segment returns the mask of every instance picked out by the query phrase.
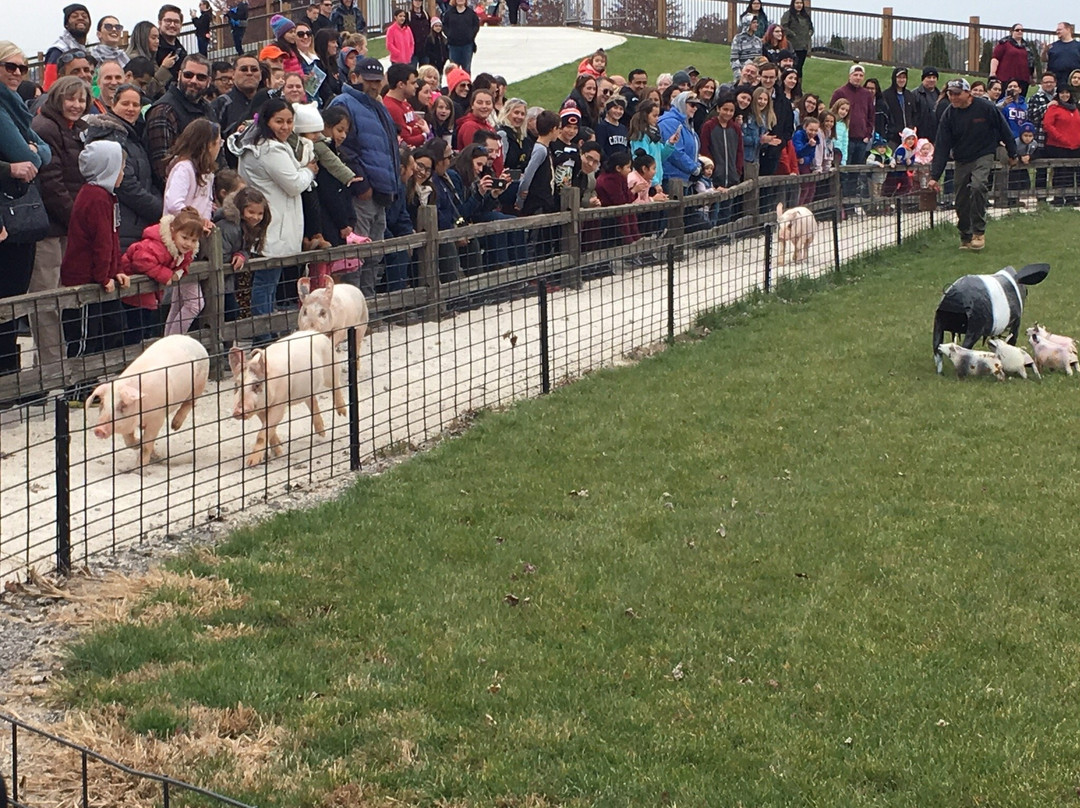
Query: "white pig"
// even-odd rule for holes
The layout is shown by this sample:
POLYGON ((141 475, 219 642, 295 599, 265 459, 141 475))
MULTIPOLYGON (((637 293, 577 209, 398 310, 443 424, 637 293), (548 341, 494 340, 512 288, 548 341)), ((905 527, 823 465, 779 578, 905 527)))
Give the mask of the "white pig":
POLYGON ((1039 335, 1040 339, 1045 342, 1061 345, 1069 349, 1076 355, 1078 349, 1076 340, 1070 337, 1051 333, 1047 329, 1036 322, 1033 327, 1027 330, 1029 341, 1033 332, 1039 335))
POLYGON ((1001 362, 1004 371, 1008 374, 1017 375, 1027 380, 1027 367, 1031 368, 1036 378, 1041 378, 1038 366, 1033 358, 1023 349, 1013 345, 1002 339, 989 339, 988 344, 1001 362))
POLYGON ((939 353, 948 358, 954 366, 959 380, 969 376, 992 375, 1004 382, 1005 376, 1001 361, 993 353, 970 350, 954 343, 943 343, 938 346, 939 353))
POLYGON ((366 331, 369 319, 368 307, 364 295, 357 287, 342 283, 336 284, 328 276, 322 288, 311 292, 309 278, 303 277, 297 281, 298 294, 301 305, 298 321, 298 329, 317 331, 331 336, 333 346, 336 350, 347 337, 348 328, 355 326, 357 333, 357 349, 359 349, 366 331))
POLYGON ((254 448, 247 457, 246 465, 253 466, 264 461, 267 444, 276 457, 283 453, 276 428, 292 403, 306 402, 311 414, 314 431, 320 436, 325 436, 325 427, 316 396, 334 387, 334 351, 327 335, 305 329, 282 338, 262 349, 254 349, 248 357, 235 345, 228 354, 235 385, 233 418, 246 420, 255 414, 262 423, 254 448))
POLYGON ((170 411, 176 410, 170 426, 174 430, 178 430, 194 406, 195 400, 204 391, 209 373, 209 358, 206 350, 197 340, 185 335, 171 335, 159 339, 144 350, 115 380, 99 385, 87 399, 85 407, 101 407, 94 433, 99 438, 108 438, 114 433, 123 436, 127 446, 133 448, 141 446, 140 464, 145 465, 151 460, 155 441, 170 411))
POLYGON ((809 255, 809 248, 813 241, 817 227, 817 223, 812 211, 805 207, 795 207, 785 211, 782 202, 776 208, 778 228, 777 236, 779 249, 778 266, 784 266, 787 244, 791 243, 794 251, 793 260, 797 263, 807 259, 809 255))
POLYGON ((1040 371, 1054 370, 1063 371, 1070 377, 1076 369, 1080 373, 1080 362, 1075 351, 1063 344, 1045 340, 1035 327, 1027 330, 1028 339, 1033 351, 1036 364, 1040 371))

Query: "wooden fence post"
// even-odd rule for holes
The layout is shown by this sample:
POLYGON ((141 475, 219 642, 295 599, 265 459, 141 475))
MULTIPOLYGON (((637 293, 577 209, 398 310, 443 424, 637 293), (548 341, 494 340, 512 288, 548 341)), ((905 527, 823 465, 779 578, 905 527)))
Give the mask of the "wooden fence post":
POLYGON ((420 205, 418 212, 417 230, 424 232, 427 240, 420 252, 419 269, 419 285, 427 290, 427 305, 424 310, 424 319, 437 320, 441 313, 438 243, 438 223, 436 207, 432 204, 420 205))
POLYGON ((730 44, 738 31, 738 16, 739 12, 736 0, 728 0, 727 5, 727 43, 730 44))
POLYGON ((882 62, 886 64, 890 64, 894 61, 893 50, 893 7, 886 7, 882 9, 881 30, 881 41, 882 45, 881 56, 882 62))
POLYGON ((667 27, 667 23, 666 14, 667 16, 666 0, 657 0, 657 36, 662 39, 666 39, 668 34, 667 27))
POLYGON ((204 308, 201 317, 209 329, 209 344, 207 349, 214 362, 214 379, 225 379, 228 375, 228 366, 221 358, 224 347, 223 334, 225 327, 225 285, 223 247, 222 238, 220 229, 215 227, 205 242, 206 246, 206 256, 209 266, 209 273, 206 279, 204 308))
POLYGON ((582 285, 581 260, 581 229, 580 210, 581 202, 579 190, 575 187, 561 189, 561 206, 564 211, 569 211, 571 215, 571 220, 562 227, 561 247, 564 254, 571 258, 571 268, 563 274, 563 283, 579 289, 582 285))
POLYGON ((593 0, 592 7, 592 27, 594 31, 600 31, 602 28, 602 0, 593 0))
POLYGON ((981 54, 981 41, 980 20, 980 16, 972 16, 969 18, 967 63, 966 68, 968 72, 978 72, 981 54))

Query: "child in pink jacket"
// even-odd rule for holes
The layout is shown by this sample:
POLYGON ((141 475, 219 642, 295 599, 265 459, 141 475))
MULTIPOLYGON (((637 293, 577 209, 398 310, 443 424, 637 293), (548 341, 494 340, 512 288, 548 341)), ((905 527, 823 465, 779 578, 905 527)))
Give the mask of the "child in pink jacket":
POLYGON ((416 48, 413 33, 407 22, 407 11, 403 8, 395 9, 393 22, 388 26, 386 34, 386 46, 392 63, 408 64, 412 62, 414 53, 416 48))

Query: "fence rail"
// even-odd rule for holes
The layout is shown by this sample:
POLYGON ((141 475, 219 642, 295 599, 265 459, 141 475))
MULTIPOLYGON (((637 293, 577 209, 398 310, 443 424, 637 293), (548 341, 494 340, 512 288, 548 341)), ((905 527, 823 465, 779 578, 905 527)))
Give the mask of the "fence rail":
POLYGON ((79 795, 71 803, 84 807, 108 804, 94 791, 91 764, 98 764, 110 770, 111 775, 124 777, 130 784, 130 788, 150 798, 153 792, 159 795, 163 808, 182 803, 177 798, 187 795, 198 796, 206 804, 236 808, 250 808, 254 807, 223 795, 164 775, 139 771, 102 755, 88 748, 28 724, 10 715, 0 712, 0 723, 8 727, 10 765, 8 769, 10 794, 8 799, 13 808, 40 808, 42 803, 30 801, 50 791, 53 785, 48 774, 37 772, 31 767, 20 766, 20 742, 25 734, 34 744, 75 753, 79 769, 79 795))

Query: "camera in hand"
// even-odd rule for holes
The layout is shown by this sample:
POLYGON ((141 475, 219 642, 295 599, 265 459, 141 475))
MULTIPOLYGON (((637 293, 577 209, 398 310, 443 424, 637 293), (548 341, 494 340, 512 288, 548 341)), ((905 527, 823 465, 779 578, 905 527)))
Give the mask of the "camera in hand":
POLYGON ((505 190, 508 185, 508 181, 504 179, 500 178, 493 178, 491 185, 492 190, 505 190))

